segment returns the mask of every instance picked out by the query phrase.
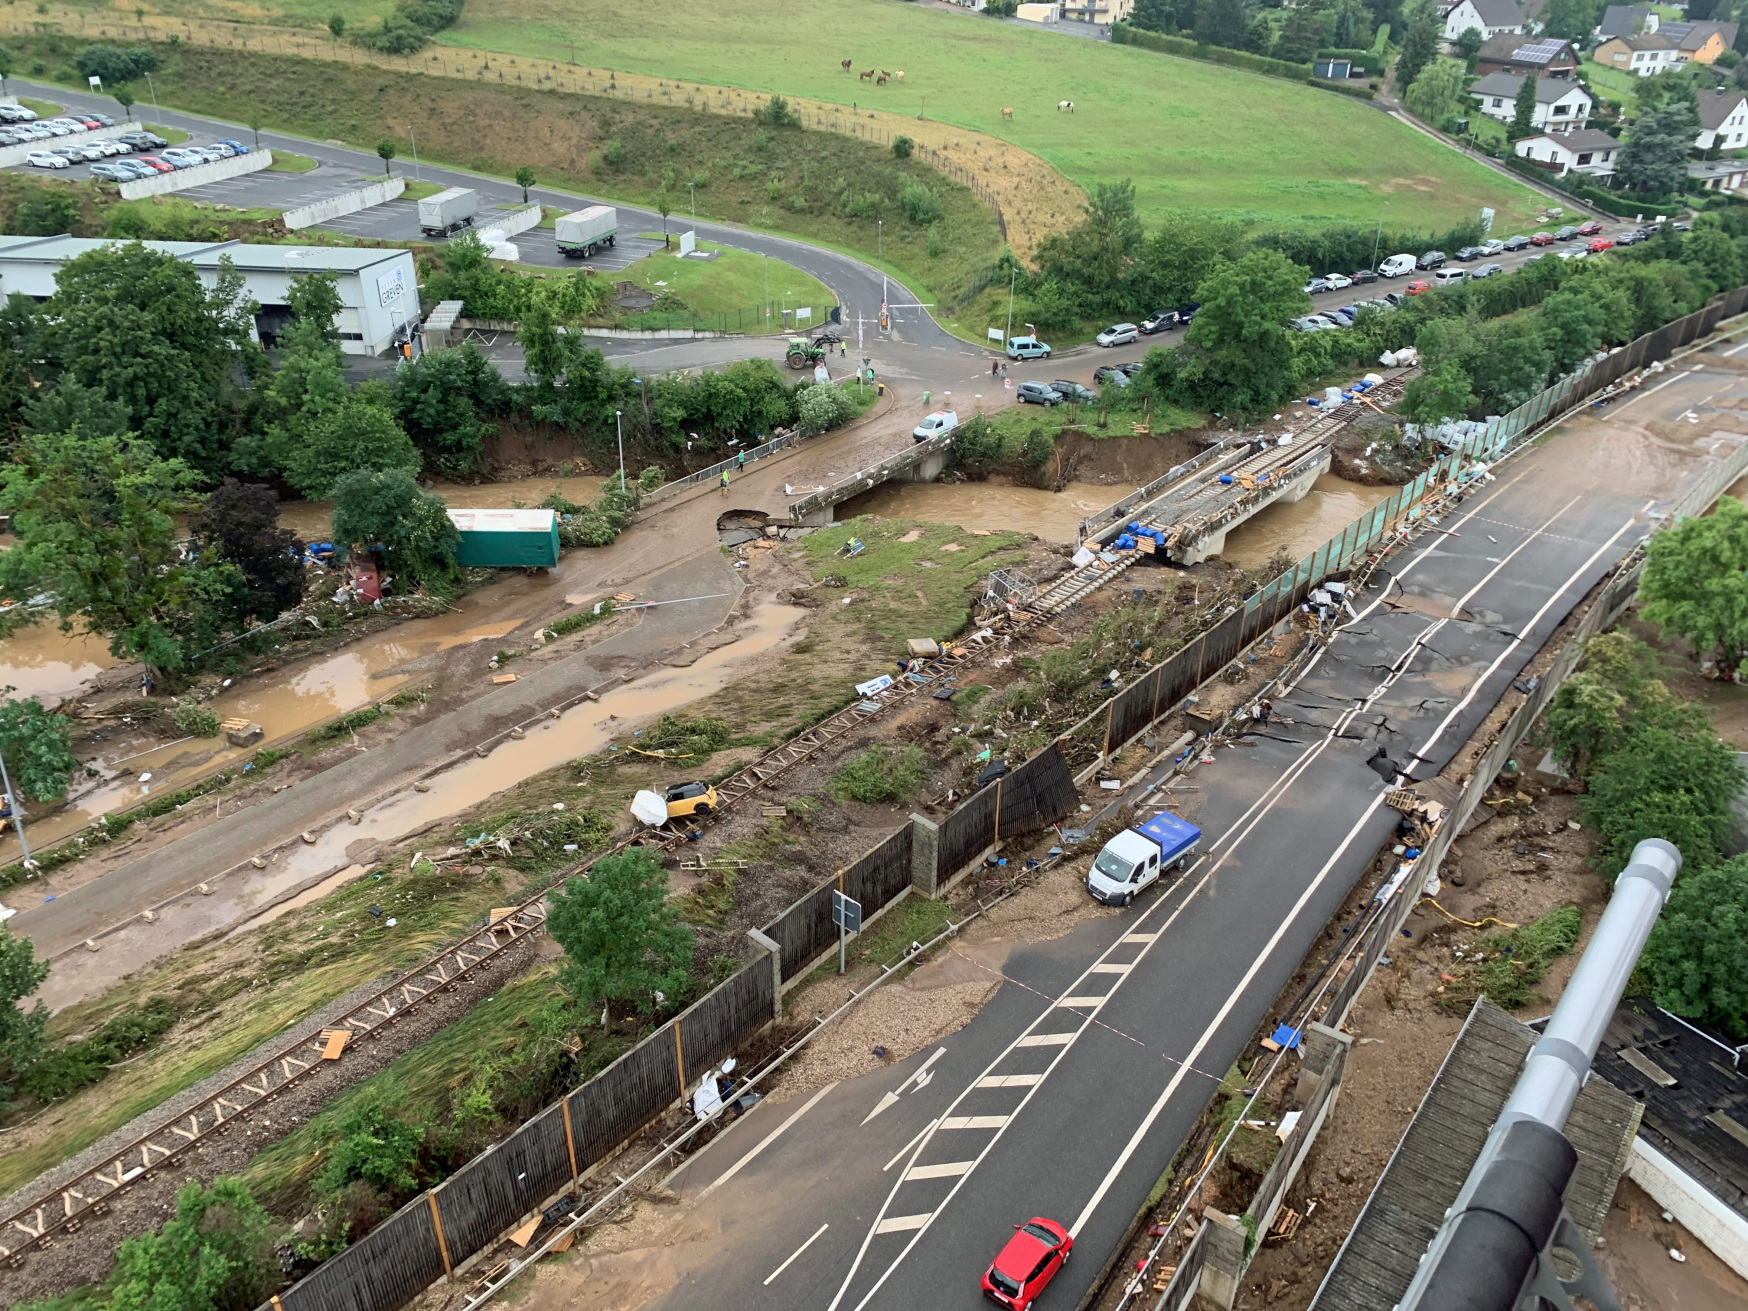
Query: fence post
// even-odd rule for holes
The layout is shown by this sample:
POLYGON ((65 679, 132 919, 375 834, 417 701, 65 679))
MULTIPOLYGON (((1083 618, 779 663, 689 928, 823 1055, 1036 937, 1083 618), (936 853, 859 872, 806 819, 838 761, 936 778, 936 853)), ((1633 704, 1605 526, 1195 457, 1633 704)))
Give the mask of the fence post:
POLYGON ((1294 1095, 1301 1105, 1308 1105, 1327 1073, 1337 1062, 1338 1052, 1343 1060, 1353 1041, 1351 1036, 1321 1023, 1312 1023, 1305 1026, 1301 1039, 1301 1064, 1294 1095))
POLYGON ((748 929, 748 936, 755 946, 767 953, 771 967, 773 992, 773 1020, 781 1020, 783 1011, 782 1000, 782 963, 781 948, 777 942, 759 929, 748 929))
POLYGON ((939 826, 923 816, 911 813, 911 886, 922 896, 932 899, 937 895, 939 880, 939 826))
POLYGON ((1245 1251, 1249 1234, 1244 1225, 1236 1218, 1208 1207, 1203 1217, 1207 1230, 1204 1246, 1204 1261, 1196 1294, 1197 1300, 1224 1311, 1232 1311, 1245 1263, 1245 1251))

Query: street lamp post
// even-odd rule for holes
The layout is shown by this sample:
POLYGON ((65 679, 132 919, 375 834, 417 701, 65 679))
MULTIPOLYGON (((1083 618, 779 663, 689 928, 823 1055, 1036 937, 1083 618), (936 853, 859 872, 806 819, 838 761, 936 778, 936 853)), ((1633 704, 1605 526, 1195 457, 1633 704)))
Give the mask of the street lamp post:
POLYGON ((695 207, 695 182, 688 182, 691 217, 695 225, 696 216, 695 207))
POLYGON ((19 839, 24 866, 28 871, 31 867, 31 859, 25 835, 20 805, 12 790, 6 769, 3 755, 0 755, 0 784, 4 789, 4 797, 12 812, 11 817, 19 839))
POLYGON ((1376 270, 1381 241, 1381 229, 1388 203, 1387 198, 1383 203, 1380 212, 1380 217, 1374 244, 1374 258, 1371 265, 1376 270))
POLYGON ((162 114, 155 91, 155 87, 149 70, 146 75, 151 93, 154 109, 160 118, 162 118, 162 114))
POLYGON ((618 443, 619 463, 621 482, 621 491, 624 492, 626 483, 624 466, 623 447, 622 412, 616 409, 615 414, 618 443))
POLYGON ((768 262, 768 253, 763 256, 764 281, 765 319, 768 324, 770 314, 770 302, 768 262))
POLYGON ((417 153, 416 138, 413 126, 409 125, 409 134, 412 152, 415 163, 415 177, 416 181, 422 181, 417 153))
POLYGON ((1007 319, 1007 328, 1004 340, 1004 352, 1006 347, 1007 340, 1012 338, 1011 332, 1015 283, 1017 278, 1017 264, 1010 269, 1010 296, 1007 319))

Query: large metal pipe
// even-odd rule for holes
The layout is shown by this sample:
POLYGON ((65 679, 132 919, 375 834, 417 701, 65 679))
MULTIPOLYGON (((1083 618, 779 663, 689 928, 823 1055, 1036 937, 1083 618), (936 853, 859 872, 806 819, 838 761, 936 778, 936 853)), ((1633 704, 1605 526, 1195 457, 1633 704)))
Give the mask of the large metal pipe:
POLYGON ((1652 839, 1638 843, 1541 1039, 1532 1048, 1522 1072, 1458 1196, 1423 1258, 1397 1311, 1513 1311, 1551 1236, 1559 1207, 1549 1214, 1548 1199, 1562 1197, 1576 1160, 1561 1133, 1605 1031, 1683 862, 1679 851, 1667 841, 1652 839))

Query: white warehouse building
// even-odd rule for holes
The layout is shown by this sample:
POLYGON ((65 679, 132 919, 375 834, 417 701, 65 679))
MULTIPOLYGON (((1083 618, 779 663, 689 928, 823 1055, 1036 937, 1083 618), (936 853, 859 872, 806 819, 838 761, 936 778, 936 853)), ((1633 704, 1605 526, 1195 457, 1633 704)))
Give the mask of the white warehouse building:
MULTIPOLYGON (((293 279, 304 274, 327 271, 337 274, 337 290, 342 306, 335 320, 342 350, 352 355, 382 355, 410 338, 421 318, 413 256, 408 250, 284 245, 230 241, 215 243, 147 241, 142 245, 192 264, 208 289, 215 285, 222 259, 230 259, 244 280, 245 294, 257 303, 256 334, 271 341, 283 331, 291 316, 285 297, 293 279)), ((89 251, 118 243, 107 239, 0 235, 0 295, 19 293, 41 301, 53 295, 59 265, 89 251)))

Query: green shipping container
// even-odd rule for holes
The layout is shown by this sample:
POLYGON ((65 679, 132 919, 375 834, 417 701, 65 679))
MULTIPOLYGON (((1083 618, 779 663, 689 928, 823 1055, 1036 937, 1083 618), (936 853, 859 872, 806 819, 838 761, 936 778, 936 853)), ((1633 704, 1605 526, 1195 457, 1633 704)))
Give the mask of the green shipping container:
POLYGON ((510 568, 554 567, 558 563, 560 547, 556 512, 550 509, 451 509, 447 513, 461 535, 456 561, 463 566, 510 568))

